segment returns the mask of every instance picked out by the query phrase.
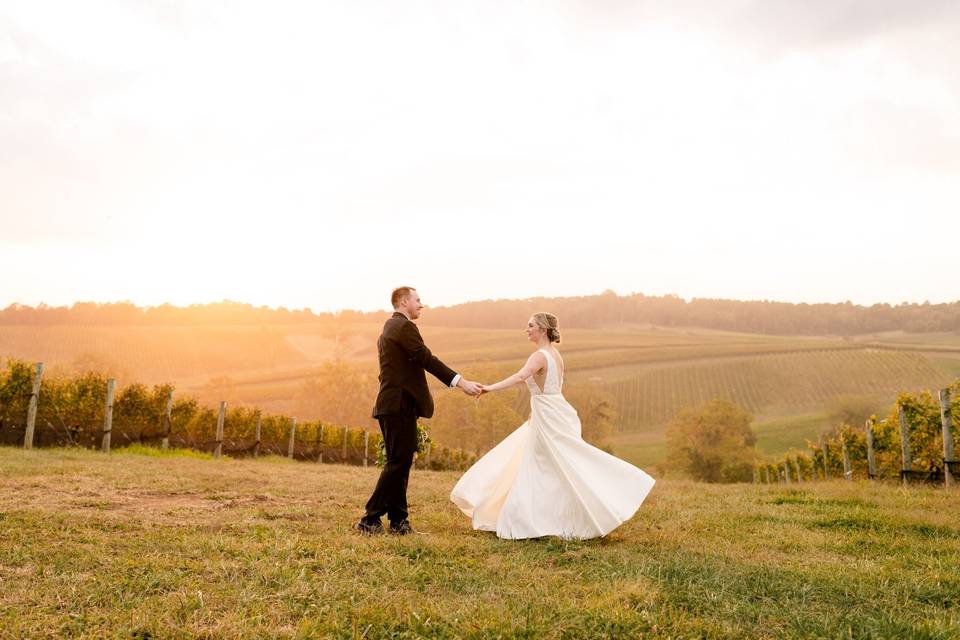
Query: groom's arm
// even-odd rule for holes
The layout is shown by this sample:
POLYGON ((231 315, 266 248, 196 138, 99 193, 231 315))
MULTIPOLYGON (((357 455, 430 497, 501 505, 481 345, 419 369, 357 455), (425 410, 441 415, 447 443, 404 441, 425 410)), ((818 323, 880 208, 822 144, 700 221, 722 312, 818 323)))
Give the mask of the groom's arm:
POLYGON ((407 321, 400 329, 397 342, 408 354, 413 361, 449 387, 456 387, 462 377, 451 369, 430 352, 425 344, 419 331, 415 324, 407 321))

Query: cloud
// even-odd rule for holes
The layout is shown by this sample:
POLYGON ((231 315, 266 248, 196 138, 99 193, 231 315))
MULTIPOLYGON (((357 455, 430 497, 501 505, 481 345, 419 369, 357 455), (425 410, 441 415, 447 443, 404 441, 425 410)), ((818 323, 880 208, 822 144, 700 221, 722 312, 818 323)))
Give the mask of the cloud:
POLYGON ((707 0, 575 0, 567 5, 571 18, 591 27, 605 29, 633 30, 645 24, 664 23, 694 31, 710 31, 739 39, 744 46, 759 45, 781 50, 806 49, 827 46, 856 46, 876 38, 888 38, 905 34, 954 34, 960 29, 960 4, 952 0, 925 0, 921 2, 906 2, 901 0, 707 0))
POLYGON ((951 0, 925 0, 921 2, 905 2, 901 0, 809 0, 802 2, 790 0, 751 0, 747 2, 723 3, 710 3, 717 24, 731 29, 739 34, 771 42, 786 48, 805 48, 821 46, 854 46, 878 38, 885 39, 906 34, 956 33, 960 27, 960 4, 951 0))

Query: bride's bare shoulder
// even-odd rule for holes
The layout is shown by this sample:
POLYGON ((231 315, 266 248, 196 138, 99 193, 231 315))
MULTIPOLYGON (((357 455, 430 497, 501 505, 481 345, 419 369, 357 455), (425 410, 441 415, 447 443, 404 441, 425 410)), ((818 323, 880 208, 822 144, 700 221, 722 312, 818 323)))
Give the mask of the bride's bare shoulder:
POLYGON ((527 364, 537 363, 543 366, 546 362, 546 357, 541 350, 536 350, 528 357, 527 364))
POLYGON ((547 363, 546 358, 542 351, 536 349, 528 358, 524 366, 524 369, 531 370, 535 372, 545 367, 547 363))

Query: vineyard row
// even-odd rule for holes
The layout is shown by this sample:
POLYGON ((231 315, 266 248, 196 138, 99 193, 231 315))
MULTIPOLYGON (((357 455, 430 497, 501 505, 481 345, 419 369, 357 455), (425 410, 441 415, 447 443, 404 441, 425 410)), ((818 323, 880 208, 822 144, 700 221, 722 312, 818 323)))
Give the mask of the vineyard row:
POLYGON ((819 407, 831 398, 841 394, 871 394, 890 396, 905 388, 919 388, 946 382, 946 376, 921 355, 894 351, 866 350, 829 350, 750 357, 722 363, 656 368, 644 372, 629 380, 609 384, 620 418, 621 428, 627 429, 665 423, 683 406, 697 406, 714 398, 729 400, 757 414, 772 406, 819 407))
MULTIPOLYGON (((257 456, 263 453, 285 455, 293 459, 363 465, 383 462, 382 436, 379 432, 316 421, 298 423, 294 417, 282 415, 266 415, 253 407, 229 407, 222 401, 217 410, 203 406, 193 397, 175 397, 171 384, 146 386, 137 382, 118 390, 114 380, 94 372, 43 380, 43 363, 31 366, 22 361, 10 360, 0 372, 0 444, 32 446, 70 445, 109 451, 116 444, 142 443, 207 451, 216 456, 257 456)), ((435 469, 465 469, 476 460, 469 452, 437 445, 430 438, 427 427, 418 424, 420 444, 417 466, 435 469)))
POLYGON ((956 459, 954 444, 958 434, 953 418, 960 410, 960 381, 940 390, 936 398, 931 392, 901 393, 888 415, 881 419, 876 416, 867 419, 863 426, 844 424, 831 433, 821 435, 816 443, 808 442, 806 451, 795 451, 774 462, 760 465, 754 470, 754 482, 771 483, 796 483, 821 479, 838 478, 897 479, 905 484, 916 481, 942 483, 951 487, 960 476, 960 460, 956 459))

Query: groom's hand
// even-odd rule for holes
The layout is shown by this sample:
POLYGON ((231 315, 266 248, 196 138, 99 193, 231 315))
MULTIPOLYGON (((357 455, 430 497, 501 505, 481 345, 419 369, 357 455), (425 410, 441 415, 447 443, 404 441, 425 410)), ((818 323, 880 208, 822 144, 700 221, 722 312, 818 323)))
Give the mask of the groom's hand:
POLYGON ((480 394, 480 388, 478 384, 474 382, 466 380, 463 378, 461 378, 457 385, 462 391, 468 395, 476 397, 480 394))

